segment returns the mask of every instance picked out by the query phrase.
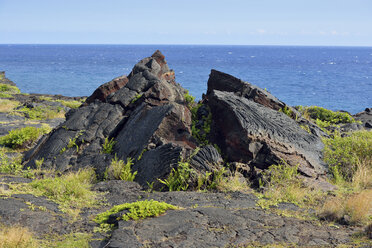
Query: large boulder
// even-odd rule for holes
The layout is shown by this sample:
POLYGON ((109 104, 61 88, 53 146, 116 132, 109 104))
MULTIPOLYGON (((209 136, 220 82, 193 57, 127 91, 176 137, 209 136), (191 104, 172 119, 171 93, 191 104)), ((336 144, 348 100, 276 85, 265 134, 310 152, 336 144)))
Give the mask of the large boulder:
POLYGON ((43 137, 36 147, 27 153, 25 157, 25 167, 35 167, 35 160, 44 160, 43 167, 56 169, 62 171, 90 166, 94 167, 101 177, 115 155, 120 159, 132 158, 135 163, 132 169, 138 171, 136 179, 142 185, 146 185, 160 178, 165 178, 181 159, 185 159, 197 145, 191 135, 191 113, 184 98, 187 91, 175 82, 174 72, 169 69, 164 56, 157 50, 152 56, 144 59, 135 65, 131 73, 127 76, 117 78, 112 81, 101 86, 90 96, 82 107, 68 112, 65 122, 55 129, 47 136, 43 137), (103 145, 112 139, 115 143, 113 150, 110 154, 106 154, 103 149, 103 145))
POLYGON ((210 94, 213 90, 217 90, 227 92, 232 92, 237 95, 277 111, 284 111, 301 126, 307 126, 307 128, 311 133, 320 137, 327 137, 329 136, 316 125, 307 119, 302 117, 301 113, 294 108, 281 101, 265 89, 261 89, 261 88, 248 82, 245 82, 231 75, 212 69, 208 81, 208 87, 207 94, 210 94))
POLYGON ((208 89, 206 100, 212 114, 212 121, 210 135, 210 141, 218 145, 228 160, 232 162, 240 162, 247 163, 261 169, 267 169, 270 165, 279 163, 283 161, 292 166, 299 166, 299 171, 304 175, 314 178, 324 175, 326 171, 326 167, 322 159, 322 154, 323 144, 319 136, 321 136, 317 129, 309 133, 302 129, 296 121, 278 110, 282 109, 287 106, 268 92, 225 73, 212 70, 208 83, 208 89))

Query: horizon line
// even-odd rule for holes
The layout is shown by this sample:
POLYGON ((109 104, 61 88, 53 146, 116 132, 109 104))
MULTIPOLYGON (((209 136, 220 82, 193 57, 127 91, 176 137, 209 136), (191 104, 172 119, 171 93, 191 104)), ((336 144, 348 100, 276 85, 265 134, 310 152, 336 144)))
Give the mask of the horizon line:
POLYGON ((247 46, 276 47, 351 47, 368 48, 372 48, 372 45, 289 45, 291 44, 284 45, 272 44, 274 45, 263 44, 265 45, 241 44, 148 44, 120 43, 0 43, 0 45, 110 45, 119 46, 123 45, 130 46, 247 46))

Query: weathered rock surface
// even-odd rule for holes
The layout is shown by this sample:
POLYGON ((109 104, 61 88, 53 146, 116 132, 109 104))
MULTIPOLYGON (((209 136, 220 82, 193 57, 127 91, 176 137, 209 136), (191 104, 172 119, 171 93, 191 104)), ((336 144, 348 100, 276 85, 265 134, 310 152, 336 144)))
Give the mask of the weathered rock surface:
POLYGON ((6 71, 0 71, 0 83, 5 84, 11 85, 12 86, 16 86, 16 84, 12 81, 6 77, 5 72, 6 71))
POLYGON ((265 107, 261 105, 229 92, 224 92, 213 90, 208 96, 208 104, 212 112, 211 140, 219 146, 230 161, 244 162, 248 162, 261 169, 265 169, 270 165, 279 163, 283 160, 292 166, 299 165, 299 171, 307 176, 314 177, 325 174, 325 166, 321 160, 323 144, 319 138, 314 135, 308 133, 298 126, 296 122, 284 114, 265 107))
POLYGON ((353 116, 356 119, 354 120, 361 121, 362 123, 362 125, 365 129, 370 130, 372 129, 372 108, 366 108, 365 111, 358 113, 353 116))
POLYGON ((174 72, 169 70, 163 55, 158 51, 150 57, 144 59, 138 63, 127 77, 123 76, 101 86, 89 97, 84 105, 78 109, 71 110, 66 116, 66 121, 41 140, 38 145, 25 156, 25 167, 34 167, 35 160, 44 159, 44 167, 49 168, 55 168, 61 171, 89 166, 94 167, 101 176, 111 161, 115 153, 119 159, 133 158, 135 162, 134 169, 138 171, 137 180, 144 186, 159 178, 167 176, 173 167, 177 167, 177 162, 186 157, 197 146, 191 136, 191 114, 184 100, 185 90, 174 81, 174 72), (115 145, 111 154, 103 153, 102 147, 106 140, 115 139, 115 145))
POLYGON ((94 102, 96 99, 100 101, 104 102, 109 95, 117 91, 121 88, 128 82, 128 78, 125 76, 121 76, 116 78, 111 81, 104 84, 98 87, 93 93, 93 94, 86 99, 85 104, 89 104, 94 102))
MULTIPOLYGON (((106 203, 95 209, 87 209, 81 215, 83 219, 72 222, 67 215, 61 212, 57 204, 45 198, 26 194, 17 194, 9 196, 0 195, 0 216, 3 224, 12 225, 21 225, 27 227, 40 238, 45 235, 58 234, 66 234, 79 231, 90 232, 99 225, 91 221, 95 215, 108 209, 115 205, 149 199, 166 202, 181 207, 181 210, 168 210, 163 216, 136 221, 113 220, 117 227, 104 240, 92 240, 91 247, 189 247, 225 247, 229 245, 260 244, 273 244, 277 243, 294 244, 301 246, 332 246, 351 242, 353 233, 362 230, 357 228, 331 227, 326 224, 320 225, 316 222, 277 215, 272 210, 263 210, 256 206, 257 198, 251 194, 237 193, 165 192, 156 192, 150 193, 142 191, 140 185, 134 182, 111 180, 97 183, 92 189, 105 194, 102 200, 106 203)), ((32 180, 15 177, 9 177, 0 175, 0 183, 26 183, 32 180)), ((290 204, 283 203, 278 206, 278 210, 287 211, 302 212, 307 211, 290 204)), ((104 238, 101 234, 95 233, 93 238, 104 238)))
MULTIPOLYGON (((235 193, 166 192, 156 192, 152 193, 140 192, 138 186, 131 182, 111 181, 98 183, 95 188, 100 191, 110 192, 106 195, 107 201, 117 204, 147 199, 152 199, 169 203, 184 208, 180 210, 169 210, 163 215, 156 218, 149 218, 139 221, 116 221, 117 228, 111 234, 109 238, 99 244, 95 243, 94 247, 151 247, 226 247, 230 245, 242 245, 256 242, 262 244, 271 244, 278 243, 295 244, 299 246, 314 246, 342 244, 350 242, 351 234, 354 230, 341 228, 337 229, 326 225, 320 227, 317 223, 310 221, 305 221, 289 217, 284 217, 262 210, 256 206, 257 198, 251 194, 235 193)), ((291 204, 281 204, 278 208, 282 210, 295 211, 304 211, 291 204)))
POLYGON ((288 112, 290 112, 291 118, 295 120, 301 125, 305 125, 308 126, 311 133, 320 137, 328 137, 328 135, 322 131, 319 127, 310 121, 302 117, 300 113, 294 108, 288 105, 281 101, 266 90, 247 82, 245 82, 231 75, 212 69, 208 81, 208 87, 207 94, 211 94, 213 90, 228 92, 232 92, 238 96, 243 97, 247 99, 255 102, 268 108, 278 111, 282 110, 286 108, 288 112))

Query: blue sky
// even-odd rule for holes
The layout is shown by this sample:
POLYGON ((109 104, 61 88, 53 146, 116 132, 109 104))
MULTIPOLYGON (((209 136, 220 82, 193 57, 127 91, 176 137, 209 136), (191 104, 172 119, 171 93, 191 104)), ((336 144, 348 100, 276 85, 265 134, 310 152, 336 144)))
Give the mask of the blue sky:
POLYGON ((113 0, 0 0, 0 43, 5 44, 21 43, 52 44, 209 44, 244 45, 303 45, 372 46, 372 0, 237 0, 143 0, 139 1, 113 0))

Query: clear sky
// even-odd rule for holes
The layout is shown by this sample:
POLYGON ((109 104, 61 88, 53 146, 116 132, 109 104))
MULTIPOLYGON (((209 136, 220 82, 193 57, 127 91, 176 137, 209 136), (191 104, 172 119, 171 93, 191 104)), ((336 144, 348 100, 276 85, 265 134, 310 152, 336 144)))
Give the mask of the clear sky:
POLYGON ((52 44, 210 44, 243 45, 319 45, 372 46, 372 0, 139 0, 0 0, 0 43, 5 44, 21 43, 52 44))

